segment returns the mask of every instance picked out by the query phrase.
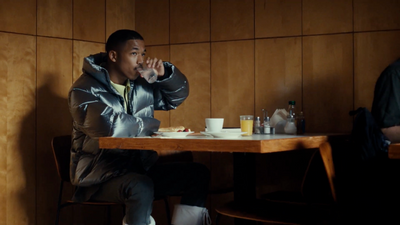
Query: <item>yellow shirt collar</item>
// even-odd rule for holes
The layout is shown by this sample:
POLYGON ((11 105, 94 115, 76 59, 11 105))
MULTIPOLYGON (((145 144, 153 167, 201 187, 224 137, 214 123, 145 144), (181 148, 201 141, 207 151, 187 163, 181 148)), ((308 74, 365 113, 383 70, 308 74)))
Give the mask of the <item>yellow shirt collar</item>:
POLYGON ((130 91, 130 80, 128 79, 125 85, 116 84, 110 80, 112 86, 117 90, 120 95, 124 97, 124 107, 126 111, 127 109, 127 101, 129 100, 128 98, 128 94, 130 91))

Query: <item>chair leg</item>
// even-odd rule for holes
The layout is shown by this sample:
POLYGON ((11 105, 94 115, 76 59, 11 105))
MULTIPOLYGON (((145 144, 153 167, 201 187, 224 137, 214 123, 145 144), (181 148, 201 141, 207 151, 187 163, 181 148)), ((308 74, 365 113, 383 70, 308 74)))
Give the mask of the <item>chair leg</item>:
POLYGON ((57 209, 57 213, 56 216, 55 225, 58 225, 59 223, 59 219, 60 209, 58 205, 57 209))
POLYGON ((106 215, 107 217, 106 222, 107 220, 107 225, 111 225, 111 211, 110 213, 111 209, 111 206, 105 206, 107 207, 106 211, 107 209, 107 214, 106 215))
POLYGON ((57 206, 57 210, 56 215, 55 225, 58 225, 59 223, 59 216, 61 208, 60 206, 61 204, 62 196, 63 186, 63 182, 61 179, 59 194, 57 206))
POLYGON ((214 224, 218 225, 220 221, 221 215, 222 214, 217 213, 216 216, 216 223, 214 224))
POLYGON ((126 208, 125 204, 122 205, 123 213, 123 218, 125 216, 126 212, 126 208))
POLYGON ((164 200, 166 210, 167 218, 167 224, 170 225, 171 225, 171 216, 170 212, 169 203, 167 197, 165 197, 164 200))

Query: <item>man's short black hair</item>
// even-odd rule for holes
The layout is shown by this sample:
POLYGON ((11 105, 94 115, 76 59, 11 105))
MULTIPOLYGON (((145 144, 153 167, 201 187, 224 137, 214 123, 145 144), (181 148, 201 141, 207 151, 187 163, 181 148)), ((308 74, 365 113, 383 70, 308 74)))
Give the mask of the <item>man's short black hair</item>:
POLYGON ((112 50, 117 50, 121 45, 125 44, 128 40, 133 40, 131 39, 138 40, 144 40, 142 36, 137 32, 133 30, 123 29, 116 31, 109 36, 106 43, 106 51, 107 53, 112 50))

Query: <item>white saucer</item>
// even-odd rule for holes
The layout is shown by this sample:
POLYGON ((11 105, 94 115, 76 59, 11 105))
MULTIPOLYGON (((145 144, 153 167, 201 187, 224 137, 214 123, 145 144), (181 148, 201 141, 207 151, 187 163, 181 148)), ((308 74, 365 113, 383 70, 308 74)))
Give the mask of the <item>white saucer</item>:
POLYGON ((164 137, 177 138, 184 138, 189 134, 194 133, 194 131, 189 131, 191 132, 155 132, 155 133, 160 135, 164 137))
POLYGON ((246 133, 247 132, 235 131, 237 130, 233 131, 222 130, 221 132, 200 132, 205 135, 210 135, 214 137, 215 138, 237 138, 243 136, 241 135, 246 133))

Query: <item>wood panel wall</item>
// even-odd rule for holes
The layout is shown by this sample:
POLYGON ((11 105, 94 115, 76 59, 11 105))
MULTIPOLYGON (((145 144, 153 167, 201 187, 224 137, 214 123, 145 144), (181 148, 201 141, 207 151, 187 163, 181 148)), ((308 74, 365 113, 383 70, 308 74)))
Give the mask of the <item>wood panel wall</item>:
POLYGON ((33 224, 35 216, 35 207, 36 199, 35 192, 37 191, 35 170, 36 166, 35 137, 36 113, 35 109, 36 105, 36 51, 36 38, 33 36, 0 32, 0 68, 1 95, 0 154, 2 155, 0 163, 0 224, 33 224))
MULTIPOLYGON (((0 93, 1 110, 0 121, 0 188, 0 225, 53 224, 59 180, 57 176, 50 146, 50 139, 55 135, 70 134, 71 122, 66 103, 67 93, 72 82, 80 76, 83 57, 103 50, 107 36, 115 30, 122 28, 136 29, 144 36, 149 56, 155 56, 172 62, 188 76, 192 93, 185 103, 175 111, 155 113, 162 125, 185 125, 196 131, 203 131, 205 117, 225 117, 225 126, 239 126, 239 114, 254 114, 261 117, 261 108, 267 109, 271 113, 277 108, 286 108, 287 100, 296 100, 297 108, 305 113, 308 132, 350 132, 352 119, 347 115, 348 111, 361 106, 370 107, 372 103, 374 84, 381 71, 389 64, 400 57, 400 26, 399 1, 387 0, 342 0, 338 1, 320 0, 211 0, 207 1, 189 0, 159 0, 155 1, 135 0, 3 0, 0 9, 0 93)), ((195 159, 206 164, 212 171, 211 187, 225 186, 230 182, 232 161, 229 154, 195 154, 195 159)), ((86 207, 75 207, 62 212, 62 224, 101 224, 104 219, 104 209, 94 209, 86 207)), ((213 214, 213 207, 233 197, 229 194, 210 196, 208 206, 213 214)), ((155 202, 155 213, 159 224, 165 224, 162 206, 155 202)), ((116 207, 113 211, 113 224, 120 224, 121 211, 116 207)), ((286 165, 284 170, 289 171, 299 165, 288 153, 290 165, 286 165)), ((297 184, 295 179, 276 186, 289 189, 297 184)), ((229 224, 233 221, 223 218, 222 223, 229 224)), ((269 171, 280 172, 270 166, 269 171)), ((73 191, 69 188, 65 198, 73 191)))
MULTIPOLYGON (((208 116, 225 118, 225 127, 238 127, 240 114, 253 114, 261 117, 261 109, 266 109, 270 115, 278 108, 286 108, 289 100, 296 100, 297 110, 303 110, 306 116, 307 132, 350 132, 352 125, 352 118, 348 115, 349 111, 361 106, 371 108, 374 84, 381 71, 389 64, 400 57, 399 45, 395 39, 399 38, 400 18, 394 9, 400 6, 399 1, 349 0, 330 1, 326 0, 252 0, 248 1, 232 0, 213 0, 207 1, 185 0, 168 0, 154 1, 136 0, 136 29, 144 36, 147 46, 155 47, 170 46, 170 60, 188 76, 192 93, 179 109, 169 112, 169 120, 162 123, 173 125, 184 125, 196 131, 204 131, 204 119, 208 116), (168 5, 160 15, 164 20, 158 20, 159 7, 168 5), (145 10, 153 7, 156 11, 150 12, 145 10)), ((265 164, 259 168, 259 173, 270 177, 260 182, 259 192, 279 189, 299 190, 309 157, 307 154, 286 154, 282 156, 264 157, 257 161, 265 164)), ((221 187, 229 183, 232 163, 230 154, 223 155, 211 154, 209 157, 203 155, 196 159, 209 166, 212 172, 211 188, 221 187)), ((232 198, 228 195, 212 195, 209 204, 212 213, 214 207, 232 198)), ((222 223, 229 224, 233 221, 223 218, 222 223)))
MULTIPOLYGON (((128 0, 105 0, 101 1, 83 0, 76 1, 70 0, 26 0, 10 1, 6 0, 0 8, 0 46, 1 98, 0 151, 3 157, 0 162, 0 225, 11 225, 54 224, 59 182, 50 145, 53 136, 71 134, 72 125, 67 103, 67 94, 72 83, 81 73, 83 57, 103 51, 107 35, 120 28, 135 29, 135 2, 128 0)), ((87 207, 75 207, 61 211, 61 224, 102 224, 105 217, 104 209, 94 209, 87 207)), ((114 224, 120 224, 122 213, 121 209, 115 209, 114 224)), ((70 198, 73 191, 72 187, 67 187, 64 199, 70 198)))

